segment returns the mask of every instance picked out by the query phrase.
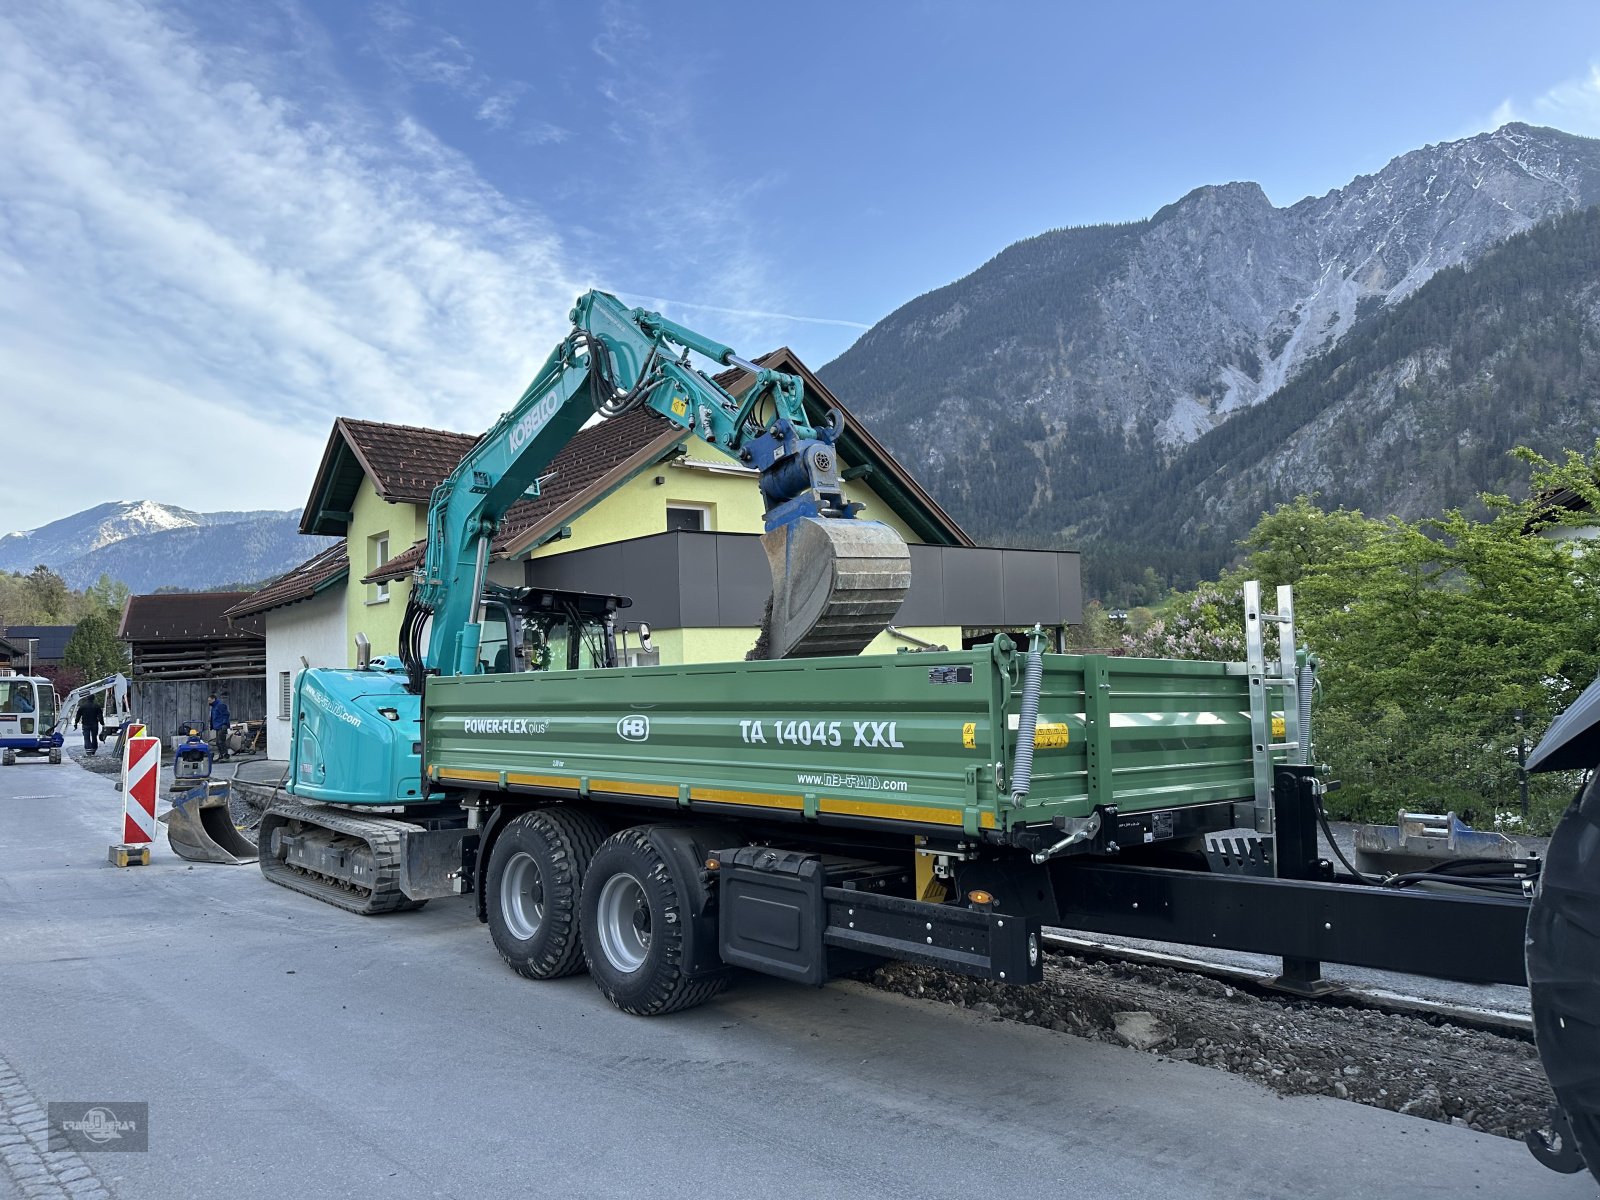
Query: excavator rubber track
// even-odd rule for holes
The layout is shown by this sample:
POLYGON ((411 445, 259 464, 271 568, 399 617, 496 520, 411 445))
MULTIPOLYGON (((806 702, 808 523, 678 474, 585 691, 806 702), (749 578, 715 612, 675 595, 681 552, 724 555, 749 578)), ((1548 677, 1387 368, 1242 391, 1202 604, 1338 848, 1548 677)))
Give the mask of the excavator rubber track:
POLYGON ((805 518, 761 535, 773 580, 773 591, 756 646, 749 658, 779 659, 858 654, 894 620, 912 582, 909 550, 899 532, 879 522, 853 519, 805 518))
POLYGON ((276 802, 263 814, 258 837, 259 860, 264 877, 273 882, 362 916, 419 909, 428 901, 408 899, 399 886, 403 834, 421 828, 397 819, 355 815, 326 805, 276 802))

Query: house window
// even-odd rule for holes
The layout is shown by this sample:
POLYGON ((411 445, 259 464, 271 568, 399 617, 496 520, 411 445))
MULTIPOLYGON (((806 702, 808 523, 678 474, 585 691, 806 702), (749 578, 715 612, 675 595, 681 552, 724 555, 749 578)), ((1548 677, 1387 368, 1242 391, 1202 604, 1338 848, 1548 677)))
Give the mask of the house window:
POLYGON ((669 504, 666 508, 666 527, 668 532, 687 531, 696 532, 709 531, 711 527, 711 512, 709 506, 669 504))
MULTIPOLYGON (((367 570, 369 574, 390 560, 389 533, 385 531, 368 537, 367 570)), ((386 581, 368 585, 367 604, 386 602, 389 598, 389 583, 386 581)))
POLYGON ((292 704, 292 672, 285 671, 279 673, 279 690, 278 719, 286 721, 290 719, 292 704))

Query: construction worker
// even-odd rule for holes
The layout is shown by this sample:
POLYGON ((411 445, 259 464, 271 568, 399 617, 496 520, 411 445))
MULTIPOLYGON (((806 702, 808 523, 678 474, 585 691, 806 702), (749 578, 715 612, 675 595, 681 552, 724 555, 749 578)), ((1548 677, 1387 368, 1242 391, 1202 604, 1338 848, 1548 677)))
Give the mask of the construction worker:
POLYGON ((226 761, 231 757, 228 747, 228 729, 230 722, 230 711, 225 701, 212 692, 209 698, 209 724, 215 736, 216 750, 213 758, 217 761, 226 761))
POLYGON ((87 756, 95 756, 98 748, 100 732, 104 719, 104 710, 98 698, 90 694, 78 707, 73 723, 75 728, 81 725, 85 750, 87 756))

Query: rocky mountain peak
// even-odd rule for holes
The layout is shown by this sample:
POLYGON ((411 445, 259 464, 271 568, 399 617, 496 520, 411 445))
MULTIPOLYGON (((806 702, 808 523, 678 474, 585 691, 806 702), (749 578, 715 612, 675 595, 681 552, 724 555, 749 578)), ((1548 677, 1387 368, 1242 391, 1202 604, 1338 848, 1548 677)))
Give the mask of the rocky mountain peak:
POLYGON ((26 572, 41 564, 58 572, 75 588, 94 582, 102 572, 144 591, 168 584, 189 587, 262 579, 286 569, 328 544, 326 539, 305 539, 298 537, 298 510, 201 513, 148 499, 101 503, 35 529, 0 535, 0 571, 26 572))
POLYGON ((1052 231, 1009 247, 976 272, 894 311, 819 374, 959 513, 964 499, 995 488, 982 465, 1017 437, 1023 413, 1043 431, 1028 437, 1029 459, 1006 464, 1034 475, 1018 523, 1038 536, 1073 526, 1072 505, 1122 462, 1169 459, 1220 425, 1278 392, 1306 367, 1448 268, 1471 264, 1511 236, 1600 201, 1600 142, 1549 129, 1512 123, 1488 133, 1413 150, 1333 191, 1279 209, 1254 182, 1234 182, 1197 188, 1143 222, 1052 231))

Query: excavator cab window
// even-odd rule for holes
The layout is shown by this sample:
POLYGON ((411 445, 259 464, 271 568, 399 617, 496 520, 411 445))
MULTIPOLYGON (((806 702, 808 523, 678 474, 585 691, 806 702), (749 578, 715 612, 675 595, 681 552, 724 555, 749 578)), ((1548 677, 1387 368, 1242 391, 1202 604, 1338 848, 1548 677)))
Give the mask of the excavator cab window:
POLYGON ((35 712, 34 685, 31 681, 23 679, 0 680, 0 713, 17 714, 31 714, 35 712))
POLYGON ((548 652, 543 666, 545 670, 569 670, 572 644, 568 620, 563 613, 536 619, 536 624, 540 625, 548 652))
POLYGON ((565 671, 613 667, 617 665, 613 621, 616 608, 630 606, 629 599, 542 588, 510 588, 491 584, 485 595, 481 619, 480 668, 484 673, 565 671))
POLYGON ((479 664, 482 673, 491 674, 509 673, 514 670, 511 637, 510 615, 506 605, 497 603, 485 603, 481 621, 481 637, 479 649, 479 664))
POLYGON ((524 669, 531 671, 554 671, 607 667, 604 623, 583 619, 579 614, 564 612, 541 612, 528 617, 523 626, 521 653, 525 661, 524 669))

